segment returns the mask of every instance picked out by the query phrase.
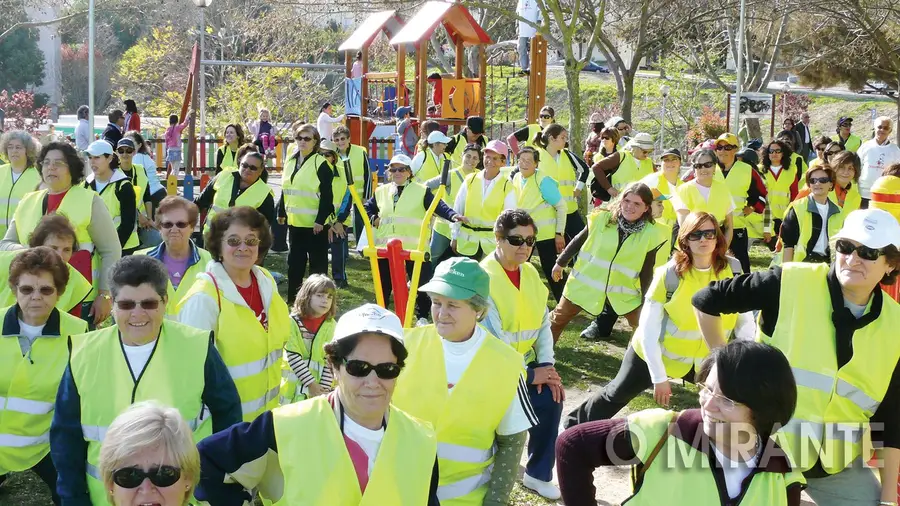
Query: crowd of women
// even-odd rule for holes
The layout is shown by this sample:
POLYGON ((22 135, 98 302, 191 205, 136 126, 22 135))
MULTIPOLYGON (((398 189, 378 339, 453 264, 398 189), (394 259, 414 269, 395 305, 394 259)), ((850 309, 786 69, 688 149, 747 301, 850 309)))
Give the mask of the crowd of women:
MULTIPOLYGON (((600 465, 633 465, 635 504, 798 504, 803 488, 819 505, 896 504, 900 451, 900 347, 889 330, 900 324, 900 306, 887 294, 900 268, 900 164, 872 179, 850 147, 846 118, 839 121, 838 140, 816 139, 817 160, 808 167, 792 131, 783 131, 756 153, 728 132, 692 151, 686 176, 680 150, 665 150, 654 167, 652 138, 617 118, 591 117, 592 133, 582 155, 569 149, 568 134, 546 106, 535 123, 501 141, 486 139, 482 118, 471 118, 452 139, 426 121, 418 156, 394 155, 374 192, 365 150, 349 143, 350 131, 340 125, 325 140, 311 123, 296 128, 277 203, 265 177, 266 152, 242 142, 239 124, 226 127, 218 174, 193 203, 175 195, 161 198, 136 156, 147 145, 136 131, 115 142, 95 141, 81 153, 67 143, 38 144, 25 132, 6 132, 0 140, 0 190, 5 218, 0 258, 8 267, 0 363, 0 476, 31 469, 48 485, 55 505, 244 505, 256 495, 277 504, 508 505, 523 451, 527 457, 523 486, 570 505, 596 504, 592 473, 600 465), (412 249, 424 227, 433 229, 416 307, 417 326, 404 329, 395 314, 374 304, 338 310, 338 289, 347 287, 348 228, 361 239, 365 220, 372 224, 378 247, 395 237, 412 249), (553 351, 560 335, 582 310, 594 319, 581 336, 592 339, 609 336, 621 315, 634 333, 615 378, 563 417, 564 388, 553 351), (282 299, 274 275, 260 265, 276 244, 279 225, 288 227, 288 298, 282 299), (697 384, 700 409, 671 412, 671 378, 697 384), (772 269, 750 273, 749 244, 755 239, 780 253, 772 269), (660 408, 614 418, 628 402, 650 386, 660 408), (366 197, 360 213, 351 210, 346 167, 366 197), (445 159, 453 164, 441 201, 434 202, 445 159), (590 210, 585 221, 578 207, 585 196, 590 210), (545 280, 530 261, 536 249, 545 280), (869 467, 875 447, 879 477, 869 467), (333 277, 326 277, 330 249, 333 277)), ((859 147, 888 145, 892 125, 879 117, 874 138, 859 147)), ((392 290, 388 263, 379 262, 386 303, 392 290)))

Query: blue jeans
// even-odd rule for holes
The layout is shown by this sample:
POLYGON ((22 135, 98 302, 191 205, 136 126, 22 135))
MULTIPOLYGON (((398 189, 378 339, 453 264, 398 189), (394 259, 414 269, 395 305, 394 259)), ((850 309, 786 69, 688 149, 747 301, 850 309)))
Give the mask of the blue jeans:
POLYGON ((346 280, 346 264, 349 253, 349 242, 346 235, 342 238, 335 237, 330 245, 332 269, 332 277, 335 281, 340 280, 346 280))
POLYGON ((450 247, 451 240, 443 235, 433 231, 430 246, 432 268, 436 269, 439 264, 450 257, 454 256, 454 254, 450 247))
POLYGON ((538 425, 529 429, 529 437, 527 445, 528 460, 526 466, 526 473, 533 478, 543 481, 551 481, 553 468, 555 464, 555 445, 559 429, 563 406, 562 402, 557 403, 553 399, 551 390, 544 385, 540 394, 539 394, 535 385, 528 385, 528 390, 531 403, 539 421, 538 425))

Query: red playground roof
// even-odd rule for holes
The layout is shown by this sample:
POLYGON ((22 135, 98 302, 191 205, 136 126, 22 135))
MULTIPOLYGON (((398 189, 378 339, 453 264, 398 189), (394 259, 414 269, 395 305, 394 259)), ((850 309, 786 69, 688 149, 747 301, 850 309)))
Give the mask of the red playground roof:
POLYGON ((402 21, 396 14, 394 10, 375 12, 365 20, 338 49, 341 51, 360 50, 365 46, 371 44, 378 35, 383 31, 389 38, 397 34, 401 29, 402 25, 402 21))
POLYGON ((408 44, 418 44, 422 41, 427 41, 439 24, 443 24, 452 41, 457 45, 461 43, 465 46, 470 46, 482 44, 491 44, 492 40, 475 20, 466 7, 460 4, 441 1, 428 1, 422 7, 390 41, 391 45, 408 44))

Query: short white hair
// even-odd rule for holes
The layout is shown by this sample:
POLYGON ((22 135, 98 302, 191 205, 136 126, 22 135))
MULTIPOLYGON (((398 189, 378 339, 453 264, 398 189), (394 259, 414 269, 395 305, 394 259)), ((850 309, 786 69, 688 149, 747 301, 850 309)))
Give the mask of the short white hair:
POLYGON ((193 433, 177 409, 164 406, 154 401, 144 401, 131 406, 114 419, 108 430, 100 451, 99 462, 100 474, 108 494, 109 503, 114 503, 112 495, 113 485, 112 477, 114 472, 122 467, 125 462, 142 453, 162 447, 167 459, 176 467, 180 468, 182 475, 189 483, 185 497, 185 505, 192 496, 200 475, 200 467, 199 454, 193 440, 193 433))
POLYGON ((894 124, 893 120, 891 117, 887 116, 880 116, 874 119, 873 125, 876 129, 882 122, 887 122, 891 130, 893 130, 894 124))

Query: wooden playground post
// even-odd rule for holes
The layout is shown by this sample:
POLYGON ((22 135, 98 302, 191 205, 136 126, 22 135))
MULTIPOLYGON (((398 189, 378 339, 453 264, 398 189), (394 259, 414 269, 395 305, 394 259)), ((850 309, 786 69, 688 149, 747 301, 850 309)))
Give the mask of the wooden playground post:
POLYGON ((533 124, 537 122, 540 109, 545 105, 546 83, 547 47, 546 41, 540 34, 536 34, 531 40, 530 44, 531 50, 531 61, 528 82, 528 90, 526 118, 528 124, 533 124))
POLYGON ((406 97, 407 98, 405 81, 406 77, 405 71, 406 59, 406 44, 399 44, 397 51, 397 75, 396 79, 397 95, 396 93, 398 107, 405 102, 406 97))
POLYGON ((426 120, 427 116, 426 96, 427 84, 427 55, 428 39, 416 43, 416 54, 417 60, 416 65, 417 77, 415 103, 420 125, 426 120))

